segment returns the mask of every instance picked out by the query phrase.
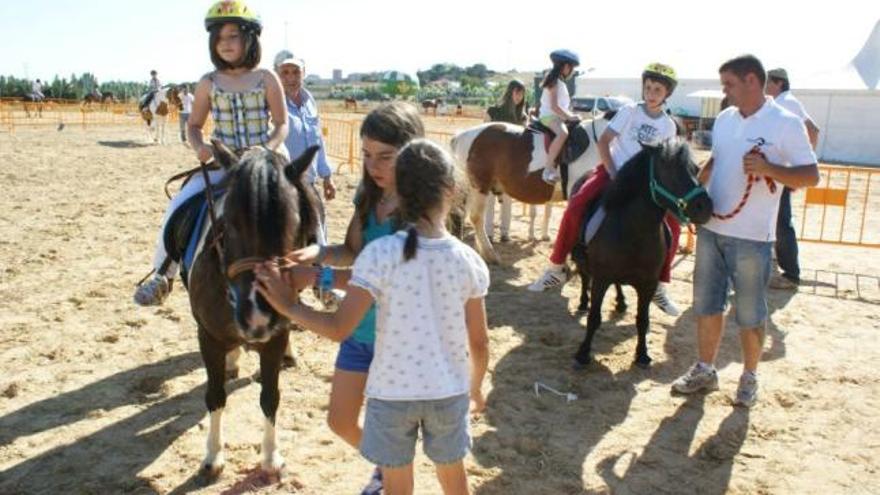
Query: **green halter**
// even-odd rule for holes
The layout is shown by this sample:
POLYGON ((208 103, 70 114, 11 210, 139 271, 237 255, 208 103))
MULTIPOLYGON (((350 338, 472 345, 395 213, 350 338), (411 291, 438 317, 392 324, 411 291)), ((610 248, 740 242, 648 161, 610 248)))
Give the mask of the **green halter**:
POLYGON ((682 197, 676 196, 666 189, 655 179, 654 168, 654 157, 652 153, 650 160, 650 190, 654 203, 661 208, 665 208, 658 199, 658 194, 663 198, 670 202, 671 206, 670 210, 683 225, 691 224, 690 220, 685 213, 685 211, 690 201, 696 196, 707 191, 702 186, 697 185, 692 188, 682 197))

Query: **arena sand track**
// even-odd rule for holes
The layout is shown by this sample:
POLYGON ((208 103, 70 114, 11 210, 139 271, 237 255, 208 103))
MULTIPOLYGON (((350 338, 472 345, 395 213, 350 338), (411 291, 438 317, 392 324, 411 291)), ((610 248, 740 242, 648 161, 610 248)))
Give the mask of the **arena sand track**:
MULTIPOLYGON (((200 488, 194 477, 204 452, 206 428, 203 400, 205 378, 185 293, 178 286, 165 307, 145 310, 130 303, 133 285, 148 269, 155 233, 166 202, 161 188, 166 176, 195 163, 190 151, 181 145, 145 146, 143 130, 133 127, 80 129, 70 126, 61 133, 45 127, 0 136, 0 493, 238 493, 256 488, 261 493, 354 494, 366 482, 372 467, 330 432, 324 420, 336 346, 304 332, 293 336, 300 367, 283 373, 279 426, 287 470, 280 483, 266 483, 255 476, 261 432, 257 384, 247 377, 231 382, 225 426, 228 466, 217 484, 200 488)), ((583 334, 583 318, 573 312, 577 303, 554 294, 535 295, 523 289, 541 270, 550 245, 525 241, 525 223, 516 219, 513 242, 499 247, 505 265, 492 268, 493 282, 487 302, 491 332, 491 372, 487 380, 488 412, 473 423, 474 451, 466 462, 476 494, 634 493, 877 493, 880 489, 880 370, 880 292, 877 285, 880 251, 802 244, 806 283, 798 293, 771 292, 772 318, 761 375, 761 400, 750 412, 730 406, 740 367, 737 334, 729 327, 720 353, 721 392, 689 399, 670 396, 669 385, 694 359, 694 317, 689 310, 677 319, 653 312, 649 342, 655 366, 647 372, 630 367, 636 340, 632 313, 605 323, 595 342, 596 362, 582 374, 570 371, 571 357, 583 334), (531 390, 536 379, 580 397, 570 404, 548 393, 537 399, 531 390)), ((340 197, 329 205, 331 238, 340 240, 349 217, 356 175, 339 175, 340 197)), ((678 258, 671 293, 684 309, 690 305, 692 257, 678 258)), ((417 493, 439 493, 430 463, 420 451, 417 460, 417 493)), ((254 354, 243 359, 244 377, 256 370, 254 354)), ((576 281, 562 291, 567 298, 576 296, 576 281)))

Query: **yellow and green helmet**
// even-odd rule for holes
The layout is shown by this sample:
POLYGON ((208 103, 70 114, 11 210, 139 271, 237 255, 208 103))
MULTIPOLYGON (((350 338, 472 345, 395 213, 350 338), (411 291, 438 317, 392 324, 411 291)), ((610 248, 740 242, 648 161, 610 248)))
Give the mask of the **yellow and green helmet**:
POLYGON ((657 62, 647 64, 642 74, 643 85, 645 79, 649 77, 652 79, 658 80, 666 84, 670 96, 673 93, 677 85, 677 76, 675 70, 670 66, 657 62))
POLYGON ((234 0, 222 0, 213 4, 205 16, 205 28, 210 31, 212 27, 221 24, 232 22, 236 23, 243 29, 248 29, 254 31, 258 36, 261 32, 262 28, 262 23, 258 14, 247 6, 244 1, 234 0))

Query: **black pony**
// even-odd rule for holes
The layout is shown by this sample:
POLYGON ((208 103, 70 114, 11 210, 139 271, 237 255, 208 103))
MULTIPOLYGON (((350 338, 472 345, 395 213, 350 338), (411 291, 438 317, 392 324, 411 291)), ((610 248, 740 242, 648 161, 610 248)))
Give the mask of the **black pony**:
MULTIPOLYGON (((689 148, 684 142, 672 140, 655 147, 646 147, 623 166, 602 199, 606 212, 606 218, 586 248, 580 243, 573 253, 584 287, 590 286, 590 300, 586 337, 575 355, 575 368, 581 368, 589 364, 593 337, 601 322, 601 306, 607 288, 613 283, 633 286, 639 296, 636 323, 638 334, 635 363, 641 367, 648 367, 651 361, 647 349, 646 337, 648 328, 650 303, 657 287, 667 247, 662 220, 667 209, 684 223, 691 222, 701 224, 709 220, 712 212, 712 203, 707 193, 696 181, 697 168, 692 159, 689 148)), ((622 297, 618 291, 618 309, 622 308, 622 297)))
POLYGON ((318 149, 313 146, 289 165, 283 156, 262 147, 250 148, 238 157, 221 143, 214 140, 215 161, 226 170, 226 193, 217 203, 217 221, 204 236, 203 247, 194 259, 189 278, 189 294, 193 316, 197 322, 200 351, 207 371, 206 405, 210 414, 207 454, 202 466, 202 473, 211 479, 223 471, 224 461, 221 428, 221 419, 226 400, 225 382, 227 373, 237 374, 237 360, 242 346, 260 353, 260 405, 265 417, 261 467, 269 474, 277 474, 284 465, 277 446, 275 422, 280 397, 278 379, 283 355, 289 338, 289 322, 281 318, 255 290, 255 279, 252 269, 257 263, 283 256, 314 241, 318 227, 317 198, 312 188, 303 185, 302 178, 318 149))

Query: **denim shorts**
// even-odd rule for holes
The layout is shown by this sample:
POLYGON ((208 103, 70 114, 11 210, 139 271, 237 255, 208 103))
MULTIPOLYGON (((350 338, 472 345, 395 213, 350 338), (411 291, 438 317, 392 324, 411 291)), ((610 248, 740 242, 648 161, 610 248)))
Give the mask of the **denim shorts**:
POLYGON ((363 435, 360 446, 360 452, 369 461, 381 467, 400 467, 413 463, 416 441, 420 431, 423 439, 423 448, 426 455, 436 464, 448 464, 457 462, 464 458, 470 448, 469 419, 469 398, 468 393, 438 400, 394 401, 368 398, 363 435))
POLYGON ((336 368, 346 371, 368 373, 374 354, 374 343, 363 343, 350 337, 341 343, 335 365, 336 368))
POLYGON ((704 228, 698 229, 693 291, 693 306, 696 316, 707 316, 723 313, 726 308, 727 292, 732 280, 734 291, 734 301, 736 321, 740 328, 754 328, 763 326, 768 316, 767 299, 767 289, 771 268, 771 254, 773 243, 736 238, 719 234, 704 228))

